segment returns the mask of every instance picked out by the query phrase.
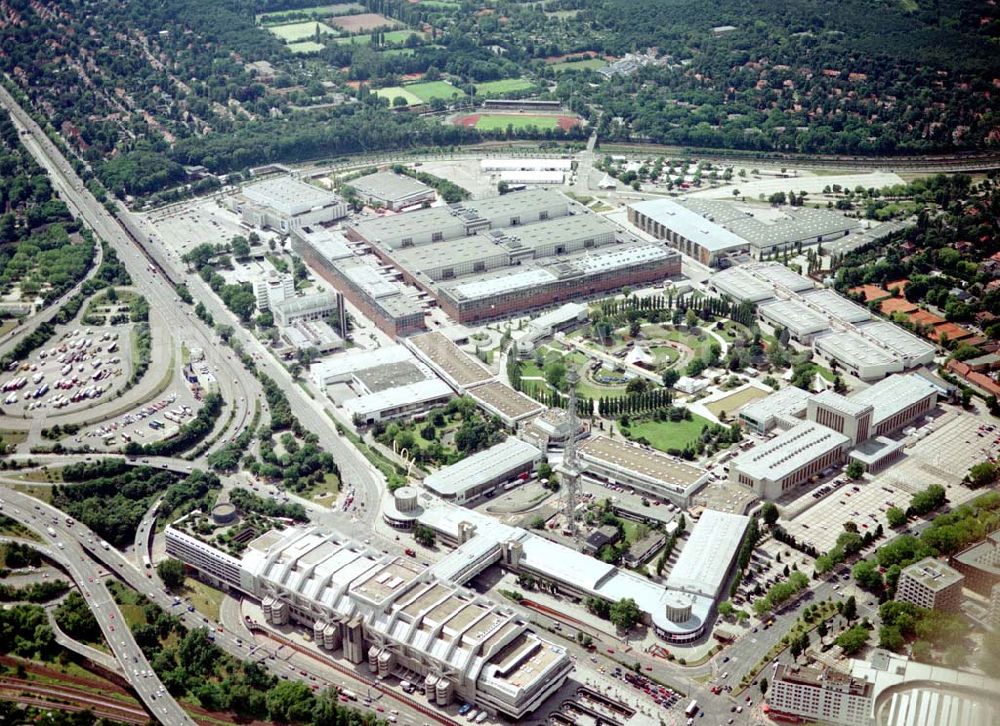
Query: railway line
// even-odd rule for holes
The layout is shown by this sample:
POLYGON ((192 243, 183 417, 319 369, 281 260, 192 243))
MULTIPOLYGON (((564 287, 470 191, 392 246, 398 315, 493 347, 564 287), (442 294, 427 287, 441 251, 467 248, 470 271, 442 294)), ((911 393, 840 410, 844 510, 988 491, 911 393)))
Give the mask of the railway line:
POLYGON ((108 697, 99 696, 83 690, 70 687, 48 684, 42 686, 24 679, 4 677, 0 679, 0 692, 5 700, 10 700, 46 708, 56 708, 61 710, 76 711, 90 710, 97 715, 128 723, 144 724, 149 722, 150 716, 146 710, 137 705, 130 705, 108 697))

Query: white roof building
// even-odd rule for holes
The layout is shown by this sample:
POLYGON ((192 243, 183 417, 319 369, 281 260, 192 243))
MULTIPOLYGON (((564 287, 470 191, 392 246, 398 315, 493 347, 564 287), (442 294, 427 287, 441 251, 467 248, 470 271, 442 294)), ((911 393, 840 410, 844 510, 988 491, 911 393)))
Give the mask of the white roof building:
POLYGON ((708 387, 708 381, 700 378, 695 378, 683 376, 675 383, 674 388, 690 395, 694 394, 708 387))
POLYGON ((413 205, 435 201, 436 194, 433 188, 410 176, 389 171, 382 171, 351 180, 349 184, 358 194, 368 202, 380 202, 390 209, 399 210, 413 205))
POLYGON ((965 670, 961 671, 930 664, 923 664, 883 650, 876 650, 868 661, 851 660, 851 675, 857 679, 862 679, 873 685, 874 692, 869 722, 892 726, 992 726, 1000 721, 1000 680, 965 670))
POLYGON ((856 331, 869 340, 874 340, 887 349, 902 359, 905 369, 933 363, 936 353, 936 349, 934 345, 897 325, 883 320, 877 320, 857 326, 856 331))
POLYGON ((809 343, 814 336, 830 328, 830 322, 825 316, 815 311, 805 304, 795 299, 773 301, 758 306, 758 312, 762 318, 773 326, 786 328, 793 339, 803 343, 809 343))
POLYGON ((528 170, 513 170, 509 171, 501 171, 499 174, 499 180, 510 184, 562 184, 564 181, 564 174, 560 171, 528 170))
POLYGON ((574 666, 565 649, 534 634, 526 620, 509 608, 434 575, 433 571, 408 558, 379 553, 333 532, 298 525, 281 531, 272 530, 251 541, 240 561, 172 527, 167 527, 168 550, 210 577, 261 600, 266 620, 277 624, 291 621, 310 630, 316 649, 333 650, 342 646, 344 657, 352 663, 377 662, 380 676, 393 674, 412 678, 413 672, 426 679, 422 684, 434 693, 439 703, 448 703, 455 697, 502 713, 515 720, 528 716, 562 685, 574 666))
POLYGON ((562 326, 587 319, 588 307, 583 304, 570 302, 562 305, 555 309, 543 313, 530 321, 529 326, 550 335, 562 326))
POLYGON ((628 207, 628 220, 644 231, 660 239, 665 239, 682 252, 706 264, 714 264, 718 256, 727 252, 746 250, 749 246, 748 241, 686 207, 670 199, 660 198, 632 203, 628 207))
POLYGON ((892 352, 871 339, 852 331, 841 331, 818 336, 813 343, 815 350, 836 361, 863 380, 877 380, 889 374, 902 371, 904 367, 902 360, 892 352))
POLYGON ((717 290, 738 302, 748 302, 757 303, 773 299, 775 295, 774 288, 765 281, 758 278, 750 273, 744 265, 726 269, 716 273, 710 278, 710 284, 717 290))
POLYGON ((542 458, 542 452, 534 446, 515 437, 509 437, 504 441, 483 451, 471 455, 426 477, 423 482, 424 488, 446 500, 460 504, 473 500, 523 472, 530 472, 542 458))
POLYGON ((537 171, 559 172, 564 173, 572 170, 572 160, 560 158, 522 158, 500 159, 487 158, 480 161, 480 168, 482 172, 537 171))
POLYGON ((757 262, 743 266, 746 270, 759 279, 764 281, 776 288, 786 292, 801 293, 814 289, 815 285, 811 280, 791 270, 783 264, 776 262, 757 262))
POLYGON ((628 487, 643 495, 671 501, 683 508, 690 506, 691 499, 708 481, 709 475, 706 470, 663 453, 631 443, 597 435, 591 437, 579 446, 578 455, 585 478, 628 487))
POLYGON ((347 215, 347 204, 336 194, 290 176, 283 176, 245 186, 240 193, 228 199, 230 206, 240 215, 244 222, 259 227, 268 227, 287 233, 303 225, 333 221, 347 215))
POLYGON ((329 292, 319 292, 312 294, 287 298, 277 301, 273 301, 270 306, 271 311, 278 326, 282 328, 289 326, 298 321, 322 320, 335 312, 338 304, 336 294, 329 292))
POLYGON ((255 183, 244 187, 242 193, 247 199, 259 205, 270 208, 287 217, 298 215, 317 208, 340 202, 340 198, 334 193, 289 176, 284 176, 255 183))
POLYGON ((312 227, 298 228, 296 234, 315 248, 318 253, 324 258, 331 261, 353 257, 354 253, 348 241, 342 233, 319 226, 312 227))
POLYGON ((760 434, 765 433, 775 426, 779 426, 786 429, 800 423, 807 409, 808 402, 812 395, 809 391, 793 386, 788 386, 777 391, 766 398, 752 402, 739 410, 739 417, 742 422, 748 425, 760 434))
POLYGON ((855 394, 850 399, 855 402, 873 407, 872 422, 873 433, 878 434, 888 433, 907 424, 920 414, 924 413, 935 405, 937 400, 937 388, 922 376, 909 374, 890 376, 855 394))
POLYGON ((676 583, 678 589, 670 590, 627 570, 623 570, 526 530, 504 524, 484 514, 435 499, 426 494, 421 497, 424 507, 419 521, 460 546, 431 569, 437 577, 463 583, 491 565, 502 561, 506 568, 541 576, 568 593, 599 597, 611 602, 627 597, 633 598, 647 621, 662 638, 675 642, 686 642, 700 638, 711 619, 719 589, 726 578, 739 549, 748 517, 706 511, 696 525, 685 549, 693 544, 692 561, 698 551, 710 564, 686 564, 678 572, 676 583))
POLYGON ((454 396, 454 392, 444 381, 434 378, 378 391, 346 400, 343 405, 346 412, 362 424, 373 423, 385 419, 402 417, 427 408, 433 404, 446 401, 454 396))
POLYGON ((822 289, 803 294, 800 299, 814 309, 820 311, 830 317, 846 323, 858 323, 872 319, 872 315, 867 309, 849 300, 830 289, 822 289))
POLYGON ((811 421, 804 421, 773 438, 736 457, 730 464, 730 477, 733 482, 752 488, 760 498, 773 500, 824 469, 842 461, 851 445, 850 438, 831 429, 811 421))
POLYGON ((667 588, 695 593, 711 598, 718 596, 728 573, 724 557, 720 558, 719 553, 735 553, 741 545, 749 520, 747 516, 707 509, 702 512, 680 554, 669 574, 666 584, 667 588))
MULTIPOLYGON (((334 383, 351 381, 356 372, 377 367, 398 363, 411 363, 418 367, 423 366, 410 351, 402 345, 394 344, 370 350, 354 349, 333 357, 321 360, 310 366, 310 375, 318 387, 324 387, 334 383)), ((424 365, 423 370, 427 371, 427 377, 434 376, 424 365)))

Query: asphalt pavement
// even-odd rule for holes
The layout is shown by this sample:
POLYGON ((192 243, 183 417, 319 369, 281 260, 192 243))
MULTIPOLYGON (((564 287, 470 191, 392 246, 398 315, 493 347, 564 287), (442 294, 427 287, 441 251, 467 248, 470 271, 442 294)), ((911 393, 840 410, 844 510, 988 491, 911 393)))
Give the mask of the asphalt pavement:
POLYGON ((126 621, 102 579, 100 570, 86 551, 102 550, 101 541, 91 532, 81 525, 67 523, 66 515, 58 509, 21 493, 9 489, 4 491, 2 513, 36 532, 47 544, 44 554, 64 568, 68 575, 77 585, 95 617, 105 639, 137 695, 156 718, 168 725, 195 723, 166 690, 153 670, 136 642, 126 621))

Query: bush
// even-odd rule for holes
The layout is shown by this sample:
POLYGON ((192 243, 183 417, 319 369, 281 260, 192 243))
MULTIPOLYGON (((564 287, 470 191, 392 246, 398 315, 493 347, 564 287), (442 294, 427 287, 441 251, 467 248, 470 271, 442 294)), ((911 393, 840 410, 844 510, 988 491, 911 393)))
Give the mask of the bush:
POLYGON ((184 565, 181 561, 170 558, 159 563, 156 568, 157 573, 165 585, 169 588, 176 588, 184 584, 185 574, 184 565))
POLYGON ((897 507, 890 507, 885 514, 890 527, 895 528, 902 527, 907 521, 906 513, 901 509, 897 507))

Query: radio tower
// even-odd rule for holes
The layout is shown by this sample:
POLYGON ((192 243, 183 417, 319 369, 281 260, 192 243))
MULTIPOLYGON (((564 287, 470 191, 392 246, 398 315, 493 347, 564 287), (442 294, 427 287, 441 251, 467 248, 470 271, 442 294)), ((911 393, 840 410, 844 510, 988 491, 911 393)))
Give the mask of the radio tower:
POLYGON ((577 400, 576 385, 579 379, 576 369, 570 368, 566 375, 566 381, 569 387, 569 398, 567 411, 568 429, 569 433, 565 446, 561 464, 557 467, 557 471, 560 475, 561 483, 564 488, 564 513, 571 536, 575 541, 579 541, 579 532, 575 518, 575 513, 579 499, 580 475, 580 470, 576 454, 576 436, 579 426, 577 412, 577 400))

